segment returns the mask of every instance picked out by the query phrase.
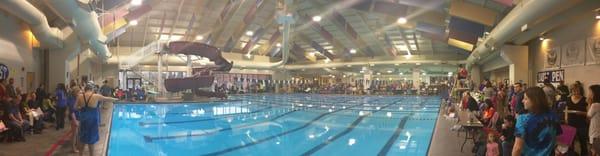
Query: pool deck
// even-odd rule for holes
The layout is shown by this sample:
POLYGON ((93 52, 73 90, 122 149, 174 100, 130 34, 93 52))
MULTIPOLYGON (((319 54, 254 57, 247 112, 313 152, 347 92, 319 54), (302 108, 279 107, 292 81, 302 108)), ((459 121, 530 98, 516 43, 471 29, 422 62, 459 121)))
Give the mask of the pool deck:
MULTIPOLYGON (((66 128, 58 131, 54 130, 54 124, 46 124, 47 129, 45 130, 43 134, 26 135, 27 142, 9 143, 0 143, 0 156, 30 156, 49 155, 72 156, 80 155, 72 152, 71 145, 71 137, 69 123, 67 119, 66 128)), ((457 122, 448 120, 443 116, 445 111, 441 110, 437 120, 433 137, 429 150, 428 155, 433 156, 462 156, 475 155, 469 151, 473 146, 472 142, 467 142, 464 152, 460 152, 460 146, 464 138, 464 133, 461 133, 460 137, 456 135, 456 131, 450 131, 450 128, 457 122)), ((109 131, 112 114, 112 106, 108 105, 101 108, 101 115, 100 140, 95 146, 95 155, 101 156, 106 155, 106 151, 109 131)), ((180 102, 176 101, 165 100, 157 103, 165 103, 180 102)), ((85 152, 84 155, 88 154, 88 149, 87 148, 79 152, 85 152)), ((217 101, 219 100, 209 100, 202 102, 217 101)), ((463 113, 458 113, 462 116, 467 115, 463 113)))
MULTIPOLYGON (((442 106, 440 111, 432 138, 433 138, 431 142, 428 154, 430 156, 467 156, 475 154, 470 152, 473 147, 472 141, 469 141, 465 144, 463 152, 459 151, 464 140, 464 132, 461 132, 458 137, 456 131, 450 131, 451 127, 455 125, 456 121, 449 120, 444 117, 445 113, 445 108, 444 110, 442 106)), ((459 111, 459 118, 466 118, 467 116, 466 112, 459 111)))

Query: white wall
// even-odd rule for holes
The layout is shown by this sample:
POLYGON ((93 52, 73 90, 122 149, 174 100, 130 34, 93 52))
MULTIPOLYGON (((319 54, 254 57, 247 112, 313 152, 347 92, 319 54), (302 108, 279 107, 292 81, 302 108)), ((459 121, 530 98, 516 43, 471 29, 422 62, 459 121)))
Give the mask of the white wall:
MULTIPOLYGON (((536 83, 536 73, 541 71, 552 70, 544 68, 544 50, 553 46, 551 45, 563 45, 568 42, 585 39, 592 36, 600 36, 600 21, 594 19, 594 11, 590 11, 578 20, 574 20, 567 25, 551 31, 546 34, 548 39, 544 41, 535 40, 530 43, 530 73, 535 75, 530 77, 530 83, 536 83)), ((594 83, 599 84, 600 82, 600 65, 596 64, 597 65, 574 66, 561 68, 565 70, 565 83, 570 84, 578 80, 582 82, 586 87, 590 84, 594 83)))
MULTIPOLYGON (((527 72, 529 72, 529 51, 527 46, 516 46, 506 45, 502 47, 500 56, 509 64, 509 77, 510 83, 518 82, 521 81, 526 82, 528 81, 531 75, 527 72)), ((530 84, 532 83, 527 83, 530 84)))
POLYGON ((9 69, 9 77, 15 78, 15 86, 23 89, 23 91, 30 91, 35 89, 42 79, 41 71, 40 73, 42 59, 39 50, 32 48, 32 40, 28 34, 29 28, 18 19, 1 11, 0 12, 0 63, 5 64, 9 69), (31 84, 31 88, 27 88, 26 77, 28 72, 34 72, 33 84, 31 84))

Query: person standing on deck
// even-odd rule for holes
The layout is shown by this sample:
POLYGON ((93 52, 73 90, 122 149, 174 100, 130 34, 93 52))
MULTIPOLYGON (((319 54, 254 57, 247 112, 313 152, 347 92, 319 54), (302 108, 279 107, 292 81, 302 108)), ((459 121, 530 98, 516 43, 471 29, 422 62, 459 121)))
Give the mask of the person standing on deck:
POLYGON ((80 155, 82 155, 82 151, 86 145, 88 145, 89 151, 90 156, 94 156, 94 145, 99 139, 99 114, 100 112, 98 108, 100 102, 111 102, 119 99, 114 98, 106 97, 99 94, 95 94, 92 90, 96 87, 90 84, 89 84, 85 86, 83 94, 78 95, 76 103, 76 107, 79 111, 80 133, 79 135, 80 143, 79 147, 80 155))
POLYGON ((531 87, 525 91, 523 100, 524 108, 529 111, 516 117, 517 119, 515 131, 515 142, 513 148, 512 155, 517 156, 521 155, 532 156, 545 156, 552 155, 556 145, 556 137, 562 133, 559 118, 554 112, 550 111, 548 100, 542 88, 538 87, 531 87))
POLYGON ((57 100, 56 102, 57 106, 56 119, 56 130, 60 130, 60 129, 64 128, 66 109, 67 107, 67 98, 65 85, 63 83, 59 83, 55 91, 55 95, 57 100))
POLYGON ((13 78, 9 78, 8 83, 9 84, 5 86, 6 90, 6 94, 11 98, 14 98, 18 97, 16 96, 21 94, 17 94, 16 88, 14 86, 14 80, 13 78))

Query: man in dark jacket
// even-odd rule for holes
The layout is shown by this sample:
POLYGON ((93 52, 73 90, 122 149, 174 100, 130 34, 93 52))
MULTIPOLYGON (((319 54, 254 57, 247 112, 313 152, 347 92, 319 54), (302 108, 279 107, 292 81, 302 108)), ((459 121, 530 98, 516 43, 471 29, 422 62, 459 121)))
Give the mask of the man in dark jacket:
POLYGON ((40 84, 38 88, 36 90, 36 97, 35 101, 36 100, 38 104, 40 104, 44 101, 43 100, 47 95, 46 91, 45 90, 45 86, 44 84, 40 84))
POLYGON ((521 83, 515 83, 514 86, 514 92, 511 99, 511 106, 515 107, 514 108, 514 113, 517 114, 522 114, 526 113, 523 102, 524 94, 523 87, 521 83))
POLYGON ((14 86, 14 80, 15 79, 11 78, 9 79, 9 83, 6 87, 6 91, 7 95, 11 98, 16 98, 17 95, 16 90, 14 86))

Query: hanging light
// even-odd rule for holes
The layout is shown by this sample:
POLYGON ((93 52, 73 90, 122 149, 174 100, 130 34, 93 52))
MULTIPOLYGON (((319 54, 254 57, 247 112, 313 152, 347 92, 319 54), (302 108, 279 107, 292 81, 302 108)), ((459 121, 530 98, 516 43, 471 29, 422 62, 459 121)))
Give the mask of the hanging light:
POLYGON ((350 52, 352 54, 356 54, 357 50, 356 52, 356 49, 350 49, 349 53, 350 52))
POLYGON ((405 17, 401 17, 397 19, 397 23, 402 24, 406 24, 407 23, 407 19, 405 17))
POLYGON ((253 36, 253 33, 255 32, 251 31, 246 31, 245 35, 249 36, 253 36))
POLYGON ((129 3, 134 6, 138 6, 142 4, 142 0, 133 0, 129 3))
POLYGON ((133 21, 129 21, 129 25, 134 26, 135 26, 139 23, 138 22, 137 20, 131 20, 133 21))
POLYGON ((204 38, 204 36, 202 35, 198 35, 194 38, 199 41, 199 40, 203 40, 204 38))
POLYGON ((320 16, 313 16, 312 19, 314 22, 320 22, 322 19, 322 17, 320 16))

